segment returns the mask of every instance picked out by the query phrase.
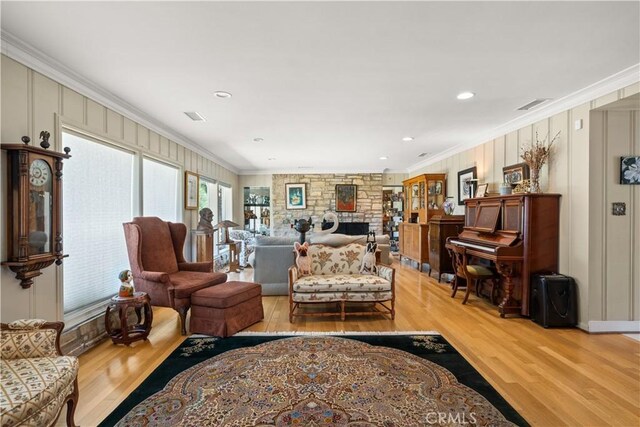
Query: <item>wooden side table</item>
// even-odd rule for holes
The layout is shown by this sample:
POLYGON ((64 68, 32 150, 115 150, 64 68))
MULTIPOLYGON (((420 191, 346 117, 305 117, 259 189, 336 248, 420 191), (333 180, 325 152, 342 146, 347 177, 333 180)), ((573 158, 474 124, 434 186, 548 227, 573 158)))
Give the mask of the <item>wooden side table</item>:
POLYGON ((152 327, 153 314, 149 296, 144 292, 135 292, 133 297, 124 297, 114 296, 107 307, 105 315, 105 328, 107 333, 111 338, 114 344, 123 344, 127 345, 138 340, 147 340, 149 334, 152 327), (120 328, 114 329, 112 328, 109 314, 117 309, 120 323, 120 328), (128 308, 134 308, 137 318, 137 323, 133 325, 128 324, 128 308), (142 316, 144 313, 144 322, 142 322, 142 316))
POLYGON ((240 252, 238 246, 241 242, 232 242, 225 243, 220 243, 219 246, 229 246, 229 272, 240 272, 239 254, 240 252))
POLYGON ((195 262, 213 262, 214 258, 214 239, 213 232, 206 232, 194 230, 192 232, 192 252, 195 262))

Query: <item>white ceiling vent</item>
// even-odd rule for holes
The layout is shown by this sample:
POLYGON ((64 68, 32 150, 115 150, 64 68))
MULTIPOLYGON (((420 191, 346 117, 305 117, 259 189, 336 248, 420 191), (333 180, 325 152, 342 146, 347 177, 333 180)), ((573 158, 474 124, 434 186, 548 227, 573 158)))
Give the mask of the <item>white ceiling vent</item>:
POLYGON ((529 110, 541 104, 550 100, 552 98, 538 98, 527 104, 523 106, 518 108, 517 110, 522 110, 524 111, 529 110))
POLYGON ((202 115, 197 112, 184 112, 184 114, 188 116, 191 120, 196 121, 206 121, 206 120, 202 115))

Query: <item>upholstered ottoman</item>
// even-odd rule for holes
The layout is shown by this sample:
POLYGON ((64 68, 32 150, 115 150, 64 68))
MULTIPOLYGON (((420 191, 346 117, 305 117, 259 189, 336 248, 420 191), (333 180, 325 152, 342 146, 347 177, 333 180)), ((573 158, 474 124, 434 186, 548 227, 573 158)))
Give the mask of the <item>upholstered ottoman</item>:
POLYGON ((261 296, 261 285, 256 283, 235 281, 231 281, 202 289, 191 294, 191 309, 190 332, 225 337, 229 336, 263 319, 264 315, 261 296))

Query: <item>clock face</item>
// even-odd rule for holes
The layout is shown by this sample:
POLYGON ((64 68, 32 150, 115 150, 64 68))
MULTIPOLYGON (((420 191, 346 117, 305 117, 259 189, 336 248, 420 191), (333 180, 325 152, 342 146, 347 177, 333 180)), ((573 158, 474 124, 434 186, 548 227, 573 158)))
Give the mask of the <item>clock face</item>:
POLYGON ((30 183, 34 186, 41 186, 45 184, 50 180, 51 176, 51 172, 49 166, 47 162, 41 159, 35 159, 31 164, 29 172, 30 174, 30 183))

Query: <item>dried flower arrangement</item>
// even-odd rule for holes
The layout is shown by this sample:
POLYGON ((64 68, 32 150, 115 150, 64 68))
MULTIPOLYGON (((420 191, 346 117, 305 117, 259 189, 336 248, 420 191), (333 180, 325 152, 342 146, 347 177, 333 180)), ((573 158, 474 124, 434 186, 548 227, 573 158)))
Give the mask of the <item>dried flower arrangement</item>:
POLYGON ((550 154, 553 143, 556 141, 560 134, 560 130, 546 146, 545 143, 549 135, 547 135, 541 142, 539 139, 537 130, 536 133, 536 142, 531 144, 529 148, 523 150, 521 156, 525 163, 533 170, 537 170, 539 171, 548 159, 550 154))
POLYGON ((560 132, 555 135, 548 145, 544 145, 549 135, 547 135, 541 142, 539 139, 537 130, 536 133, 536 142, 531 144, 529 148, 523 150, 521 157, 530 169, 530 177, 529 192, 536 193, 541 192, 539 180, 539 171, 549 158, 553 144, 559 136, 560 132))

